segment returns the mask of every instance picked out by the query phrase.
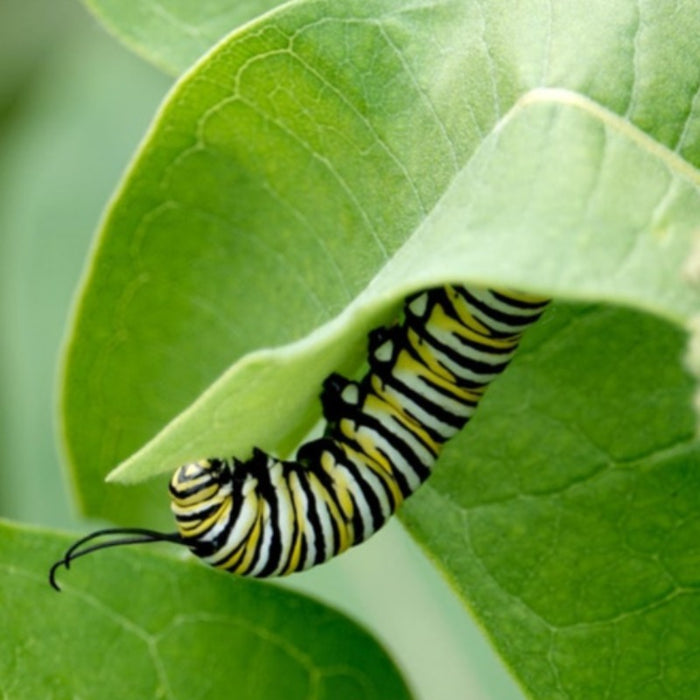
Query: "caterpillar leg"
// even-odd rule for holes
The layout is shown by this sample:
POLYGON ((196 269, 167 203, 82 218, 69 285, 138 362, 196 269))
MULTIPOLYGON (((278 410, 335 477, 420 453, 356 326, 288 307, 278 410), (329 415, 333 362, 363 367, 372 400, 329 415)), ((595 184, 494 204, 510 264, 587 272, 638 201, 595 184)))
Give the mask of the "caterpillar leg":
POLYGON ((393 326, 389 327, 379 327, 369 332, 368 339, 368 348, 370 355, 378 348, 386 342, 394 338, 397 330, 397 326, 393 326))
POLYGON ((361 403, 361 389, 358 383, 350 380, 337 373, 333 373, 327 377, 323 384, 323 389, 320 397, 322 405, 324 417, 330 424, 334 424, 342 417, 346 416, 348 412, 348 407, 358 407, 361 403))
POLYGON ((369 335, 369 356, 368 360, 372 372, 378 372, 383 374, 382 369, 387 369, 393 366, 396 361, 398 353, 405 343, 405 334, 402 328, 398 326, 382 327, 373 330, 369 335))

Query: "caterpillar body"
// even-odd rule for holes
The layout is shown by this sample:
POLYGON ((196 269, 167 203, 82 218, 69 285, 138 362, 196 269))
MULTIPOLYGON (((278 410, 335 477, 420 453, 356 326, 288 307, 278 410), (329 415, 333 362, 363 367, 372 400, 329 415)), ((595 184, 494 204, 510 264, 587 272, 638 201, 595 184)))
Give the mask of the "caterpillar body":
POLYGON ((51 569, 50 582, 56 589, 55 570, 82 555, 109 546, 164 540, 183 544, 208 564, 242 575, 260 577, 283 575, 315 566, 372 536, 429 476, 444 444, 469 421, 489 384, 507 367, 525 330, 541 316, 549 300, 512 291, 487 290, 451 285, 419 292, 405 299, 402 323, 370 332, 367 374, 357 382, 332 373, 323 384, 321 400, 326 425, 323 436, 300 446, 295 460, 280 460, 256 448, 249 460, 210 458, 179 467, 170 481, 169 490, 178 533, 169 534, 135 528, 100 530, 76 542, 51 569), (121 539, 84 546, 102 535, 127 535, 121 539))

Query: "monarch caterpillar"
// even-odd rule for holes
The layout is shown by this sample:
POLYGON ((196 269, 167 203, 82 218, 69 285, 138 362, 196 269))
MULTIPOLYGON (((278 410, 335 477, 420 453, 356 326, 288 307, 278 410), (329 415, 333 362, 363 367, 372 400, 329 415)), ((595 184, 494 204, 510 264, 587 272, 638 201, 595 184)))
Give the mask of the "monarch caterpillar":
POLYGON ((157 541, 180 543, 209 564, 242 575, 258 577, 278 576, 310 568, 367 539, 385 523, 407 497, 428 478, 444 443, 457 433, 469 421, 489 384, 504 370, 513 355, 525 330, 540 317, 549 300, 516 292, 448 286, 422 291, 405 299, 402 323, 373 330, 369 336, 369 371, 357 382, 333 373, 324 381, 321 400, 326 425, 324 435, 301 446, 294 461, 282 461, 255 448, 249 460, 211 458, 182 466, 174 473, 169 486, 172 510, 179 530, 172 534, 137 528, 99 530, 75 542, 50 569, 49 582, 59 591, 55 576, 57 568, 100 548, 157 541), (120 535, 120 539, 87 545, 103 535, 120 535))

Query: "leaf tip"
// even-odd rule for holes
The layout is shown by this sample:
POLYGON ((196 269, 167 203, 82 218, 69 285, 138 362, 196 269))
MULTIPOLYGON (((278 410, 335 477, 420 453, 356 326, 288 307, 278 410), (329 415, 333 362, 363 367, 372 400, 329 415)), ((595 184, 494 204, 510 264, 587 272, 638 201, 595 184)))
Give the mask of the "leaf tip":
POLYGON ((105 482, 110 483, 132 483, 137 480, 130 475, 129 462, 127 461, 121 463, 109 472, 105 477, 105 482))

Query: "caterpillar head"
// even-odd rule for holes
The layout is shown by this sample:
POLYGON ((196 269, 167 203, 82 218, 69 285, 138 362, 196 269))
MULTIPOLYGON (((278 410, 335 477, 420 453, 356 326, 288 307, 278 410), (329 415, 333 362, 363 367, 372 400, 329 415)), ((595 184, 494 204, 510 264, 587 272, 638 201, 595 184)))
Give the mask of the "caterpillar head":
POLYGON ((171 499, 171 508, 175 516, 182 541, 192 548, 211 531, 223 514, 230 506, 233 473, 229 461, 217 459, 206 459, 184 465, 175 472, 170 482, 169 488, 171 499))
POLYGON ((211 499, 223 488, 230 484, 232 476, 231 467, 227 461, 213 458, 202 460, 184 465, 176 470, 170 482, 169 488, 173 504, 182 507, 200 504, 211 499))
POLYGON ((49 582, 56 590, 60 590, 56 577, 57 570, 62 566, 68 569, 74 560, 96 551, 112 547, 165 541, 185 545, 199 555, 212 548, 211 538, 215 536, 218 522, 228 511, 231 505, 233 472, 230 462, 216 459, 209 459, 185 465, 176 471, 170 483, 171 507, 176 517, 179 532, 165 533, 143 528, 111 528, 98 530, 78 540, 67 549, 64 557, 53 564, 49 572, 49 582))

